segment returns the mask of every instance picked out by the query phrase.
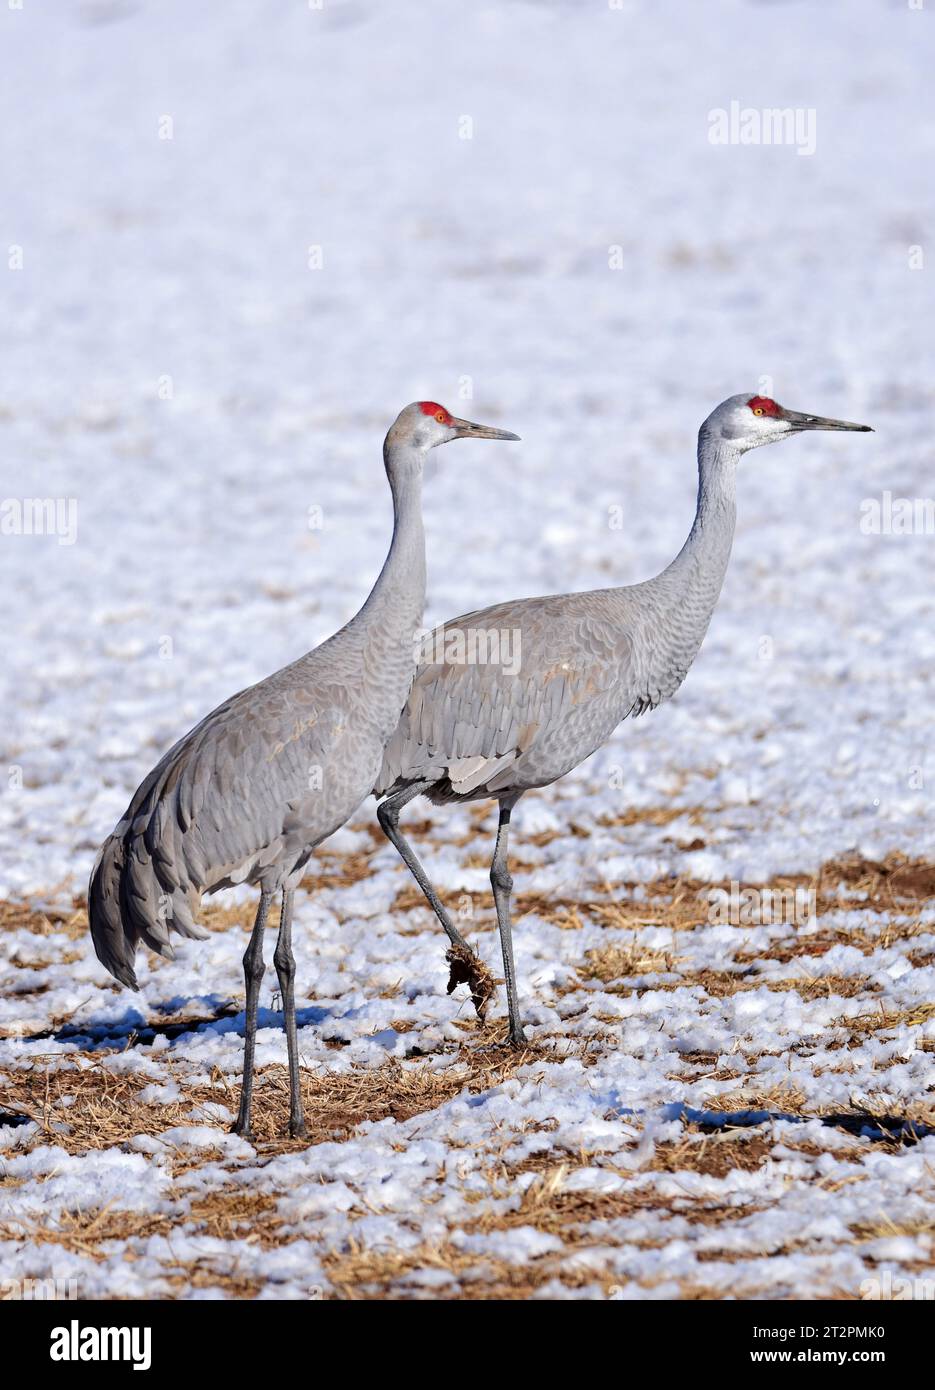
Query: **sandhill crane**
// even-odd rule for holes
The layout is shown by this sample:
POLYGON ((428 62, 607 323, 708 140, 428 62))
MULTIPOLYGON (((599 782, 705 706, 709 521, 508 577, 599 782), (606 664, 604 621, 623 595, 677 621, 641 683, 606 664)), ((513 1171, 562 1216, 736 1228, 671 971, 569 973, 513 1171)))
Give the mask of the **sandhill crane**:
POLYGON ((479 1017, 483 1018, 493 986, 489 972, 457 930, 398 825, 400 809, 421 794, 435 803, 495 799, 499 802, 499 825, 490 874, 500 933, 509 1015, 509 1042, 524 1044, 512 951, 507 843, 511 811, 526 790, 555 782, 607 741, 620 721, 656 707, 676 693, 702 643, 724 579, 735 527, 735 466, 746 451, 806 430, 869 430, 867 426, 788 411, 768 397, 740 394, 727 399, 712 412, 699 431, 697 509, 691 532, 675 560, 657 576, 635 586, 509 601, 453 620, 431 634, 397 730, 387 745, 375 795, 388 797, 377 807, 380 824, 412 873, 449 936, 450 992, 458 982, 468 981, 479 1017))
POLYGON ((193 919, 202 894, 243 882, 260 888, 260 901, 251 937, 243 959, 246 994, 244 1071, 236 1133, 249 1135, 258 996, 263 970, 263 933, 273 896, 283 893, 280 927, 274 959, 282 996, 290 1073, 290 1134, 305 1134, 299 1085, 291 923, 294 891, 313 848, 348 820, 370 791, 415 672, 425 593, 425 555, 420 486, 425 458, 431 448, 458 438, 516 440, 516 434, 456 418, 436 402, 417 402, 404 408, 386 435, 383 454, 395 512, 392 540, 382 571, 360 612, 334 636, 290 665, 225 701, 172 747, 137 789, 124 816, 98 852, 89 887, 89 926, 98 958, 119 982, 137 989, 134 961, 138 941, 171 958, 170 932, 203 939, 207 934, 193 919))

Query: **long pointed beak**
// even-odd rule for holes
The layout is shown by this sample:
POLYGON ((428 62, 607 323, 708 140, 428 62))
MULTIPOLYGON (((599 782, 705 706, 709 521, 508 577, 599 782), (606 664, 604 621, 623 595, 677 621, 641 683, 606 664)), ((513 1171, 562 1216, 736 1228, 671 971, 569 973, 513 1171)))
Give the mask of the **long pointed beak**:
POLYGON ((456 431, 456 437, 461 438, 489 439, 511 441, 519 441, 519 436, 511 432, 493 427, 474 423, 463 419, 453 418, 451 424, 456 431))
POLYGON ((872 427, 856 423, 783 409, 782 417, 798 430, 825 430, 873 432, 872 427))

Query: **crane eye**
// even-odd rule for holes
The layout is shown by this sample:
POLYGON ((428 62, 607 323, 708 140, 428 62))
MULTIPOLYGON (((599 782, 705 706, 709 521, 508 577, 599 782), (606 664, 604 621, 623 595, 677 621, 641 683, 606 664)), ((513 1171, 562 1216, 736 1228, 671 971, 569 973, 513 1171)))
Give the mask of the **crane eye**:
POLYGON ((763 407, 753 407, 753 413, 758 416, 762 416, 764 413, 763 407))
POLYGON ((436 413, 435 417, 437 422, 442 423, 446 423, 447 417, 445 412, 440 410, 436 413))

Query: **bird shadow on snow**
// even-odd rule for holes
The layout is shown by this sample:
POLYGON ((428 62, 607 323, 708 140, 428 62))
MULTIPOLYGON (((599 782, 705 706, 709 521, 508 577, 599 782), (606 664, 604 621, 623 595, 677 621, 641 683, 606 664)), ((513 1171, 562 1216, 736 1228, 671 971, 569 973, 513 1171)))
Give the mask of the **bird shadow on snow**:
MULTIPOLYGON (((900 1116, 871 1114, 859 1111, 809 1116, 777 1111, 751 1109, 733 1112, 721 1112, 694 1108, 682 1102, 672 1102, 657 1112, 657 1117, 665 1121, 679 1121, 697 1126, 703 1133, 709 1134, 739 1128, 752 1128, 778 1121, 805 1125, 817 1119, 823 1126, 837 1128, 855 1136, 877 1141, 897 1142, 910 1145, 935 1134, 935 1128, 900 1116)), ((611 1111, 618 1116, 641 1116, 647 1113, 624 1105, 615 1093, 609 1097, 611 1111)))
MULTIPOLYGON (((164 1002, 146 1016, 137 1008, 129 1007, 120 1016, 71 1022, 24 1038, 26 1042, 51 1041, 75 1044, 82 1050, 112 1049, 115 1043, 123 1042, 128 1046, 152 1044, 157 1037, 164 1037, 173 1043, 192 1035, 207 1034, 218 1036, 234 1033, 243 1036, 245 1029, 245 1011, 223 996, 210 995, 193 997, 176 997, 164 1002)), ((332 1016, 332 1010, 311 1006, 296 1011, 297 1026, 318 1025, 332 1016)), ((283 1013, 260 1007, 257 1017, 257 1027, 283 1029, 283 1013)))

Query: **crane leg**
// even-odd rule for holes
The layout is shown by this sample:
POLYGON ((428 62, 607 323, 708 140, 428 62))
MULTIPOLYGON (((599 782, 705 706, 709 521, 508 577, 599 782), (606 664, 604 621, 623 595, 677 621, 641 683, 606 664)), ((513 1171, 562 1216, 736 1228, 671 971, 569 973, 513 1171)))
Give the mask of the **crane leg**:
POLYGON ((433 785, 432 781, 424 781, 405 788, 394 796, 386 799, 377 808, 378 821, 385 834, 394 846, 418 884, 453 945, 470 949, 467 942, 458 931, 430 882, 420 861, 399 827, 399 813, 408 803, 433 785))
POLYGON ((490 872, 490 876, 496 908, 500 935, 509 1013, 509 1041, 512 1046, 519 1047, 525 1045, 527 1041, 523 1030, 520 1012, 513 955, 510 908, 510 898, 513 886, 513 882, 508 865, 508 834, 512 809, 518 797, 507 801, 501 801, 497 839, 490 872))
POLYGON ((399 827, 399 813, 408 803, 434 785, 430 779, 410 785, 377 805, 377 816, 381 827, 410 871, 439 920, 451 943, 448 955, 451 972, 448 989, 449 994, 461 981, 469 984, 472 1000, 479 1019, 483 1021, 495 987, 490 973, 475 951, 457 929, 434 889, 419 859, 399 827))
POLYGON ((291 934, 294 893, 292 889, 283 889, 280 929, 274 955, 274 961, 283 1002, 284 1022, 287 1043, 290 1083, 290 1109, 289 1132, 292 1137, 306 1137, 300 1086, 294 983, 296 969, 292 946, 291 934))
POLYGON ((253 1086, 255 1042, 257 1022, 257 1011, 260 985, 264 972, 263 945, 264 931, 273 895, 269 892, 262 892, 250 940, 243 957, 246 995, 244 1061, 240 1107, 238 1117, 232 1131, 244 1137, 250 1137, 251 1106, 253 1086))

